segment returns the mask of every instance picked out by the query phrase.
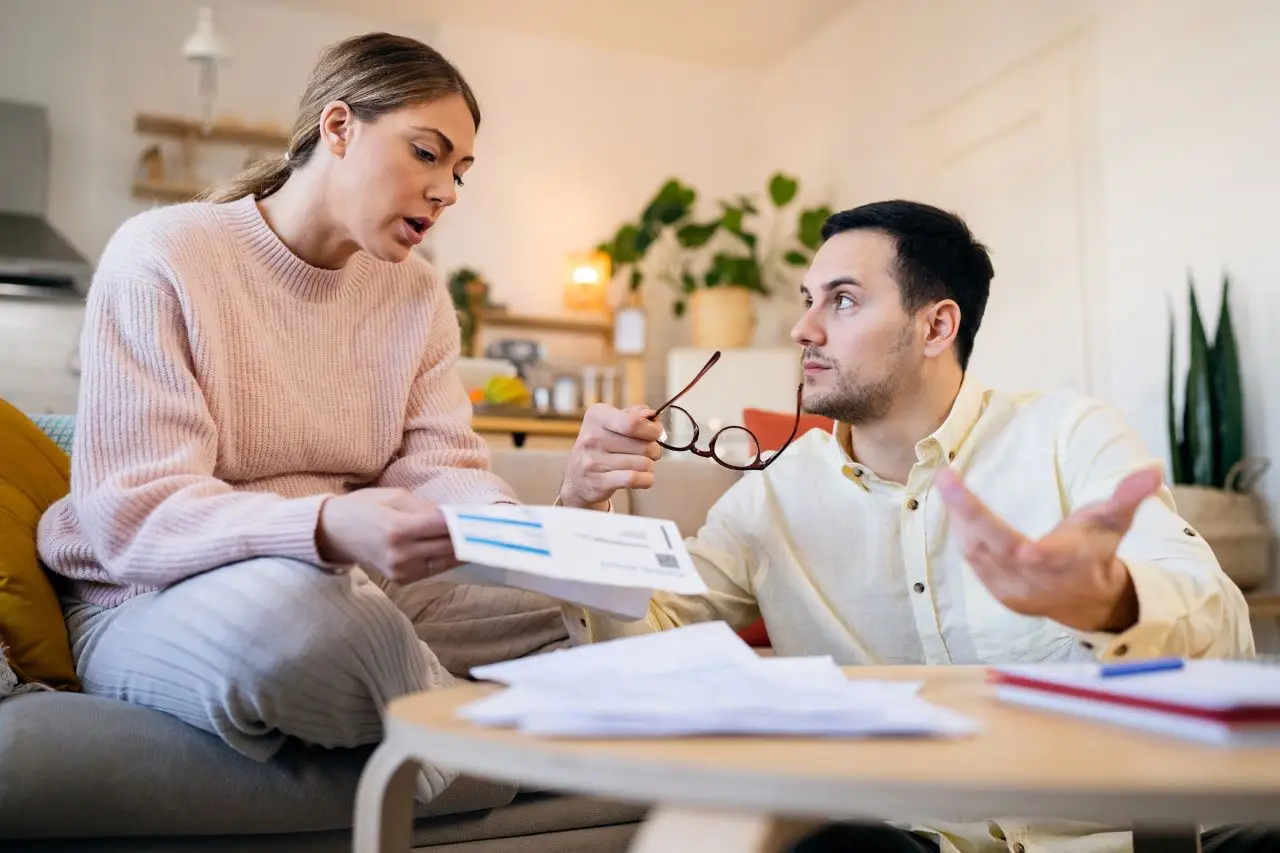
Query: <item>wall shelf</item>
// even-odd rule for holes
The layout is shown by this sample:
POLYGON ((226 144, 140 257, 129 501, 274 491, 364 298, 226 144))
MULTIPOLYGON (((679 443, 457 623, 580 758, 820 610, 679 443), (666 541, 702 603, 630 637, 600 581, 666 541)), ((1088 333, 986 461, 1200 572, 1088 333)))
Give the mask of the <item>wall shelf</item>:
POLYGON ((153 113, 137 113, 135 117, 135 132, 141 135, 168 137, 178 141, 179 149, 177 168, 171 171, 166 166, 164 154, 159 144, 153 144, 141 155, 131 188, 132 197, 168 203, 179 203, 191 200, 205 189, 197 172, 198 151, 201 145, 218 143, 243 146, 251 149, 245 164, 261 156, 260 149, 287 150, 290 136, 270 123, 254 125, 224 119, 207 127, 197 120, 153 113))
POLYGON ((156 181, 140 180, 134 182, 132 186, 132 195, 136 198, 162 201, 172 203, 179 203, 189 201, 204 190, 203 186, 190 185, 172 181, 156 181))
POLYGON ((200 122, 190 119, 146 113, 138 113, 135 118, 135 131, 141 134, 173 137, 182 139, 193 138, 198 141, 221 142, 259 147, 288 148, 289 136, 284 132, 270 128, 238 123, 219 122, 206 129, 200 122))

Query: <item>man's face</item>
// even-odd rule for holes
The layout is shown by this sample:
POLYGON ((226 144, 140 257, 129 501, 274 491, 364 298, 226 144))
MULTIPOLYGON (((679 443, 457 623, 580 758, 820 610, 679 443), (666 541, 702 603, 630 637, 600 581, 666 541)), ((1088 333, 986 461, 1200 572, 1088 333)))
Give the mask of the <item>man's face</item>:
POLYGON ((922 363, 920 336, 914 319, 904 311, 898 285, 891 273, 896 256, 895 239, 879 231, 858 229, 835 235, 818 250, 801 286, 807 310, 790 334, 793 340, 804 346, 804 410, 857 426, 885 418, 904 389, 911 387, 922 363))

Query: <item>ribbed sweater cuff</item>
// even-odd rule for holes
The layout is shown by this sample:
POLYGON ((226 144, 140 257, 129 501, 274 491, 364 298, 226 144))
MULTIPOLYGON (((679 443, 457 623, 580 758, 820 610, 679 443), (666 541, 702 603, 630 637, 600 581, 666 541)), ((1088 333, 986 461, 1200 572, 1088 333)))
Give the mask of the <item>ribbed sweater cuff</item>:
POLYGON ((281 501, 262 517, 246 537, 246 544, 251 553, 287 557, 329 568, 335 567, 321 559, 317 547, 317 534, 320 510, 323 504, 331 495, 317 494, 296 499, 281 501))

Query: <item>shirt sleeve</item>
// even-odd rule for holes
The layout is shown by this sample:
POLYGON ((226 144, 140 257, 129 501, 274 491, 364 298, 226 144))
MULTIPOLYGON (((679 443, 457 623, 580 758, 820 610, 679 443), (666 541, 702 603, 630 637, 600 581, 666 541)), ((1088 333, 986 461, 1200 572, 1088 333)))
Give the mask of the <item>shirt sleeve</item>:
POLYGON ((405 488, 437 504, 517 503, 511 488, 491 470, 491 458, 486 442, 471 429, 472 407, 456 368, 461 351, 459 324, 443 289, 432 272, 431 326, 428 345, 419 371, 410 390, 402 441, 397 457, 388 465, 378 480, 378 486, 405 488))
POLYGON ((755 550, 748 532, 763 514, 763 489, 758 476, 747 475, 739 480, 717 500, 709 512, 705 523, 696 535, 685 540, 691 559, 709 590, 705 595, 688 596, 655 592, 645 619, 629 622, 573 606, 563 608, 567 628, 575 644, 601 641, 665 630, 707 621, 724 621, 736 630, 747 627, 760 617, 752 582, 756 569, 755 550))
MULTIPOLYGON (((1164 485, 1138 509, 1132 526, 1116 552, 1130 574, 1137 594, 1139 614, 1137 623, 1121 633, 1076 632, 1080 639, 1102 660, 1159 656, 1249 658, 1256 654, 1247 604, 1240 590, 1224 572, 1206 541, 1178 514, 1169 488, 1164 485)), ((1062 474, 1069 511, 1109 498, 1122 480, 1133 472, 1161 466, 1146 450, 1142 439, 1115 408, 1093 400, 1074 418, 1061 446, 1062 474)))
POLYGON ((88 297, 82 342, 81 395, 73 453, 70 499, 78 522, 103 569, 118 582, 163 588, 218 566, 262 556, 290 557, 323 566, 314 540, 320 509, 328 494, 289 499, 274 494, 238 491, 215 476, 217 431, 192 368, 183 312, 175 294, 162 282, 111 280, 95 282, 88 297))

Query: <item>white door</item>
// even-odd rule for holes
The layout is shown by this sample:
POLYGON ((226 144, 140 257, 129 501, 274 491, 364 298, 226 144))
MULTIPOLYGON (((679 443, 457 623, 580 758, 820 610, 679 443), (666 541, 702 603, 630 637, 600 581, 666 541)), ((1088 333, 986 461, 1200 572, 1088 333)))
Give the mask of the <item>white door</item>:
POLYGON ((1094 216, 1092 150, 1093 104, 1081 49, 1084 36, 1074 36, 1006 69, 943 108, 909 125, 906 143, 907 170, 914 198, 960 214, 990 251, 995 272, 989 301, 975 344, 970 370, 988 385, 1012 390, 1069 388, 1099 394, 1097 367, 1103 361, 1091 323, 1090 303, 1098 304, 1087 283, 1095 259, 1090 253, 1094 216))

